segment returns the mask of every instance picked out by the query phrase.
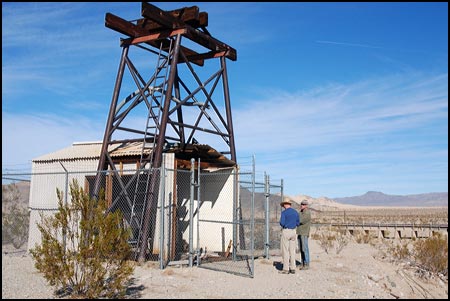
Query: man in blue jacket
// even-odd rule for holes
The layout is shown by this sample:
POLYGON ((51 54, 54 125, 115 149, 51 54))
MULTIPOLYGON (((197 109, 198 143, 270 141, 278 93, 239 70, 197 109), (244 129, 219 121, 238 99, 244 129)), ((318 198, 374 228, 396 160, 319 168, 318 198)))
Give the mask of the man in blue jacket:
POLYGON ((297 238, 296 229, 300 224, 299 214, 296 210, 292 208, 292 201, 287 198, 279 204, 286 209, 281 212, 280 223, 281 228, 282 226, 281 242, 281 246, 283 262, 283 270, 278 273, 285 274, 295 274, 296 263, 295 256, 297 238))

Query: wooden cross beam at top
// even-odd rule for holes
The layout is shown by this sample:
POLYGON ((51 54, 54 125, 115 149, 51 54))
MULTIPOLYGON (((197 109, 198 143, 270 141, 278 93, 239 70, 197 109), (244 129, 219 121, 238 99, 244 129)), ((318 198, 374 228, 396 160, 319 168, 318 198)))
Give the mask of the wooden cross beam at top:
MULTIPOLYGON (((184 36, 209 50, 208 52, 202 53, 198 53, 191 49, 181 46, 182 51, 186 55, 186 59, 198 65, 203 66, 205 59, 214 58, 224 56, 234 61, 237 59, 237 54, 235 49, 211 36, 206 29, 208 22, 208 16, 206 12, 199 12, 198 6, 187 7, 170 11, 164 11, 153 5, 143 1, 141 14, 144 18, 139 20, 134 24, 110 13, 107 13, 105 19, 105 26, 126 35, 131 38, 122 40, 122 44, 133 44, 146 43, 156 48, 160 48, 161 44, 164 51, 169 49, 170 42, 168 38, 175 35, 180 34, 184 36), (199 30, 200 27, 203 31, 199 30)), ((181 64, 184 59, 180 59, 181 64)))
MULTIPOLYGON (((182 21, 194 28, 205 28, 208 24, 208 14, 205 12, 199 12, 199 9, 196 5, 191 7, 187 7, 166 12, 168 13, 177 19, 182 21)), ((147 18, 144 18, 137 20, 137 25, 151 32, 157 30, 161 30, 164 26, 157 22, 151 20, 147 18)))

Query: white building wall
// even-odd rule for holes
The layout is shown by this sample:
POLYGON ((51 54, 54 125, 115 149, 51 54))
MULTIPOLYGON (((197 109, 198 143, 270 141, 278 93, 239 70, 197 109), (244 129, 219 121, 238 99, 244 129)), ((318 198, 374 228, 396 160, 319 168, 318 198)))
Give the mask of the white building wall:
POLYGON ((37 223, 41 221, 40 212, 46 215, 53 214, 57 211, 58 203, 57 189, 63 192, 63 200, 70 203, 70 192, 69 185, 75 178, 83 188, 86 173, 90 171, 93 176, 97 167, 98 160, 78 160, 54 162, 32 162, 32 173, 30 187, 29 203, 30 213, 30 221, 28 243, 28 249, 32 248, 41 243, 41 234, 37 227, 37 223), (63 169, 65 168, 68 173, 63 169))
MULTIPOLYGON (((226 247, 233 236, 233 208, 234 178, 233 169, 229 169, 205 174, 201 176, 200 183, 200 201, 201 205, 197 215, 195 214, 193 222, 193 248, 207 248, 208 252, 221 252, 223 249, 223 240, 226 247), (223 227, 225 236, 222 238, 222 229, 223 227), (201 220, 198 225, 198 232, 197 227, 198 218, 201 220)), ((183 197, 182 202, 186 208, 186 217, 185 222, 189 223, 189 194, 183 197)), ((183 239, 189 243, 189 225, 183 233, 183 239)), ((198 204, 198 196, 195 194, 193 214, 196 212, 198 204)))

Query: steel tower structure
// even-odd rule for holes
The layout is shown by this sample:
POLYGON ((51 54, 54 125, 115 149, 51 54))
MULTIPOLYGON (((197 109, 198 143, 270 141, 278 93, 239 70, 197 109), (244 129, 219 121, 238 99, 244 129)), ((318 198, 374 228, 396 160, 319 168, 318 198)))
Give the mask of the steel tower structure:
POLYGON ((222 154, 229 156, 230 160, 236 162, 236 157, 230 101, 226 59, 236 61, 237 54, 235 49, 213 37, 206 28, 208 24, 208 14, 195 6, 166 11, 146 2, 142 2, 141 18, 132 21, 128 21, 110 13, 105 15, 105 26, 127 36, 119 41, 122 52, 103 139, 93 191, 94 198, 98 196, 103 180, 100 171, 111 170, 116 182, 123 189, 112 203, 110 210, 119 200, 130 207, 131 213, 127 219, 132 228, 140 233, 135 245, 139 248, 139 261, 144 260, 149 237, 153 238, 151 223, 156 217, 158 176, 155 170, 161 167, 163 153, 169 145, 175 145, 183 151, 189 145, 201 143, 212 144, 222 154), (116 164, 110 154, 112 145, 142 142, 140 159, 137 163, 138 170, 127 183, 120 178, 116 164), (208 75, 205 67, 208 62, 219 62, 217 70, 208 75), (137 194, 144 194, 139 204, 137 194), (136 215, 133 211, 142 211, 142 216, 136 215), (152 62, 152 68, 147 67, 147 62, 152 62), (181 45, 185 40, 188 45, 181 45), (202 81, 201 76, 208 77, 202 81))

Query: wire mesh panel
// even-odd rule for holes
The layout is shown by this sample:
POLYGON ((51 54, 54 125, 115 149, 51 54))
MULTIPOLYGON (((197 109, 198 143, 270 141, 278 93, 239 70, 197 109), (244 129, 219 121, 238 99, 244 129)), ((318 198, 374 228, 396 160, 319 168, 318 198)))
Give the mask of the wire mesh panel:
POLYGON ((253 191, 251 174, 237 174, 235 168, 213 172, 205 172, 200 175, 198 212, 196 216, 198 222, 198 226, 197 240, 197 247, 196 262, 200 267, 253 277, 253 201, 252 197, 253 191))
POLYGON ((265 222, 268 223, 268 248, 266 252, 267 257, 274 253, 279 253, 280 248, 281 234, 281 228, 279 223, 282 207, 280 206, 283 196, 283 187, 282 182, 279 186, 270 182, 268 186, 270 192, 268 204, 268 217, 265 222))
MULTIPOLYGON (((259 257, 266 247, 279 247, 279 239, 274 230, 267 232, 266 216, 270 212, 270 221, 277 225, 279 210, 279 189, 273 189, 267 194, 267 183, 255 183, 254 172, 237 172, 237 168, 225 168, 214 170, 186 170, 163 167, 159 169, 145 170, 128 169, 99 171, 68 170, 67 165, 64 172, 39 172, 31 174, 29 205, 30 211, 30 228, 28 232, 28 249, 40 243, 40 234, 37 227, 42 211, 47 216, 55 213, 58 209, 57 189, 61 191, 64 203, 71 203, 70 185, 74 180, 92 197, 99 197, 94 195, 95 181, 99 181, 100 190, 106 201, 110 212, 120 211, 123 215, 124 225, 132 230, 129 242, 135 251, 136 260, 142 249, 146 260, 159 260, 161 269, 170 264, 186 264, 253 277, 254 273, 253 262, 256 250, 259 257), (265 210, 267 201, 270 201, 269 211, 265 210)), ((172 161, 164 166, 174 166, 172 161)))
POLYGON ((280 237, 281 233, 279 223, 280 205, 282 194, 282 184, 278 185, 271 183, 269 176, 265 175, 263 179, 259 179, 255 180, 254 205, 254 251, 255 257, 269 257, 269 252, 272 249, 279 250, 280 242, 280 237))
POLYGON ((106 176, 105 183, 106 199, 109 205, 109 211, 113 212, 117 210, 121 211, 123 215, 125 224, 131 229, 131 235, 129 242, 133 248, 136 260, 139 256, 139 254, 143 254, 144 258, 151 259, 158 258, 160 246, 159 243, 159 223, 157 218, 158 212, 160 181, 160 169, 146 169, 142 170, 135 170, 113 171, 109 172, 106 176))

